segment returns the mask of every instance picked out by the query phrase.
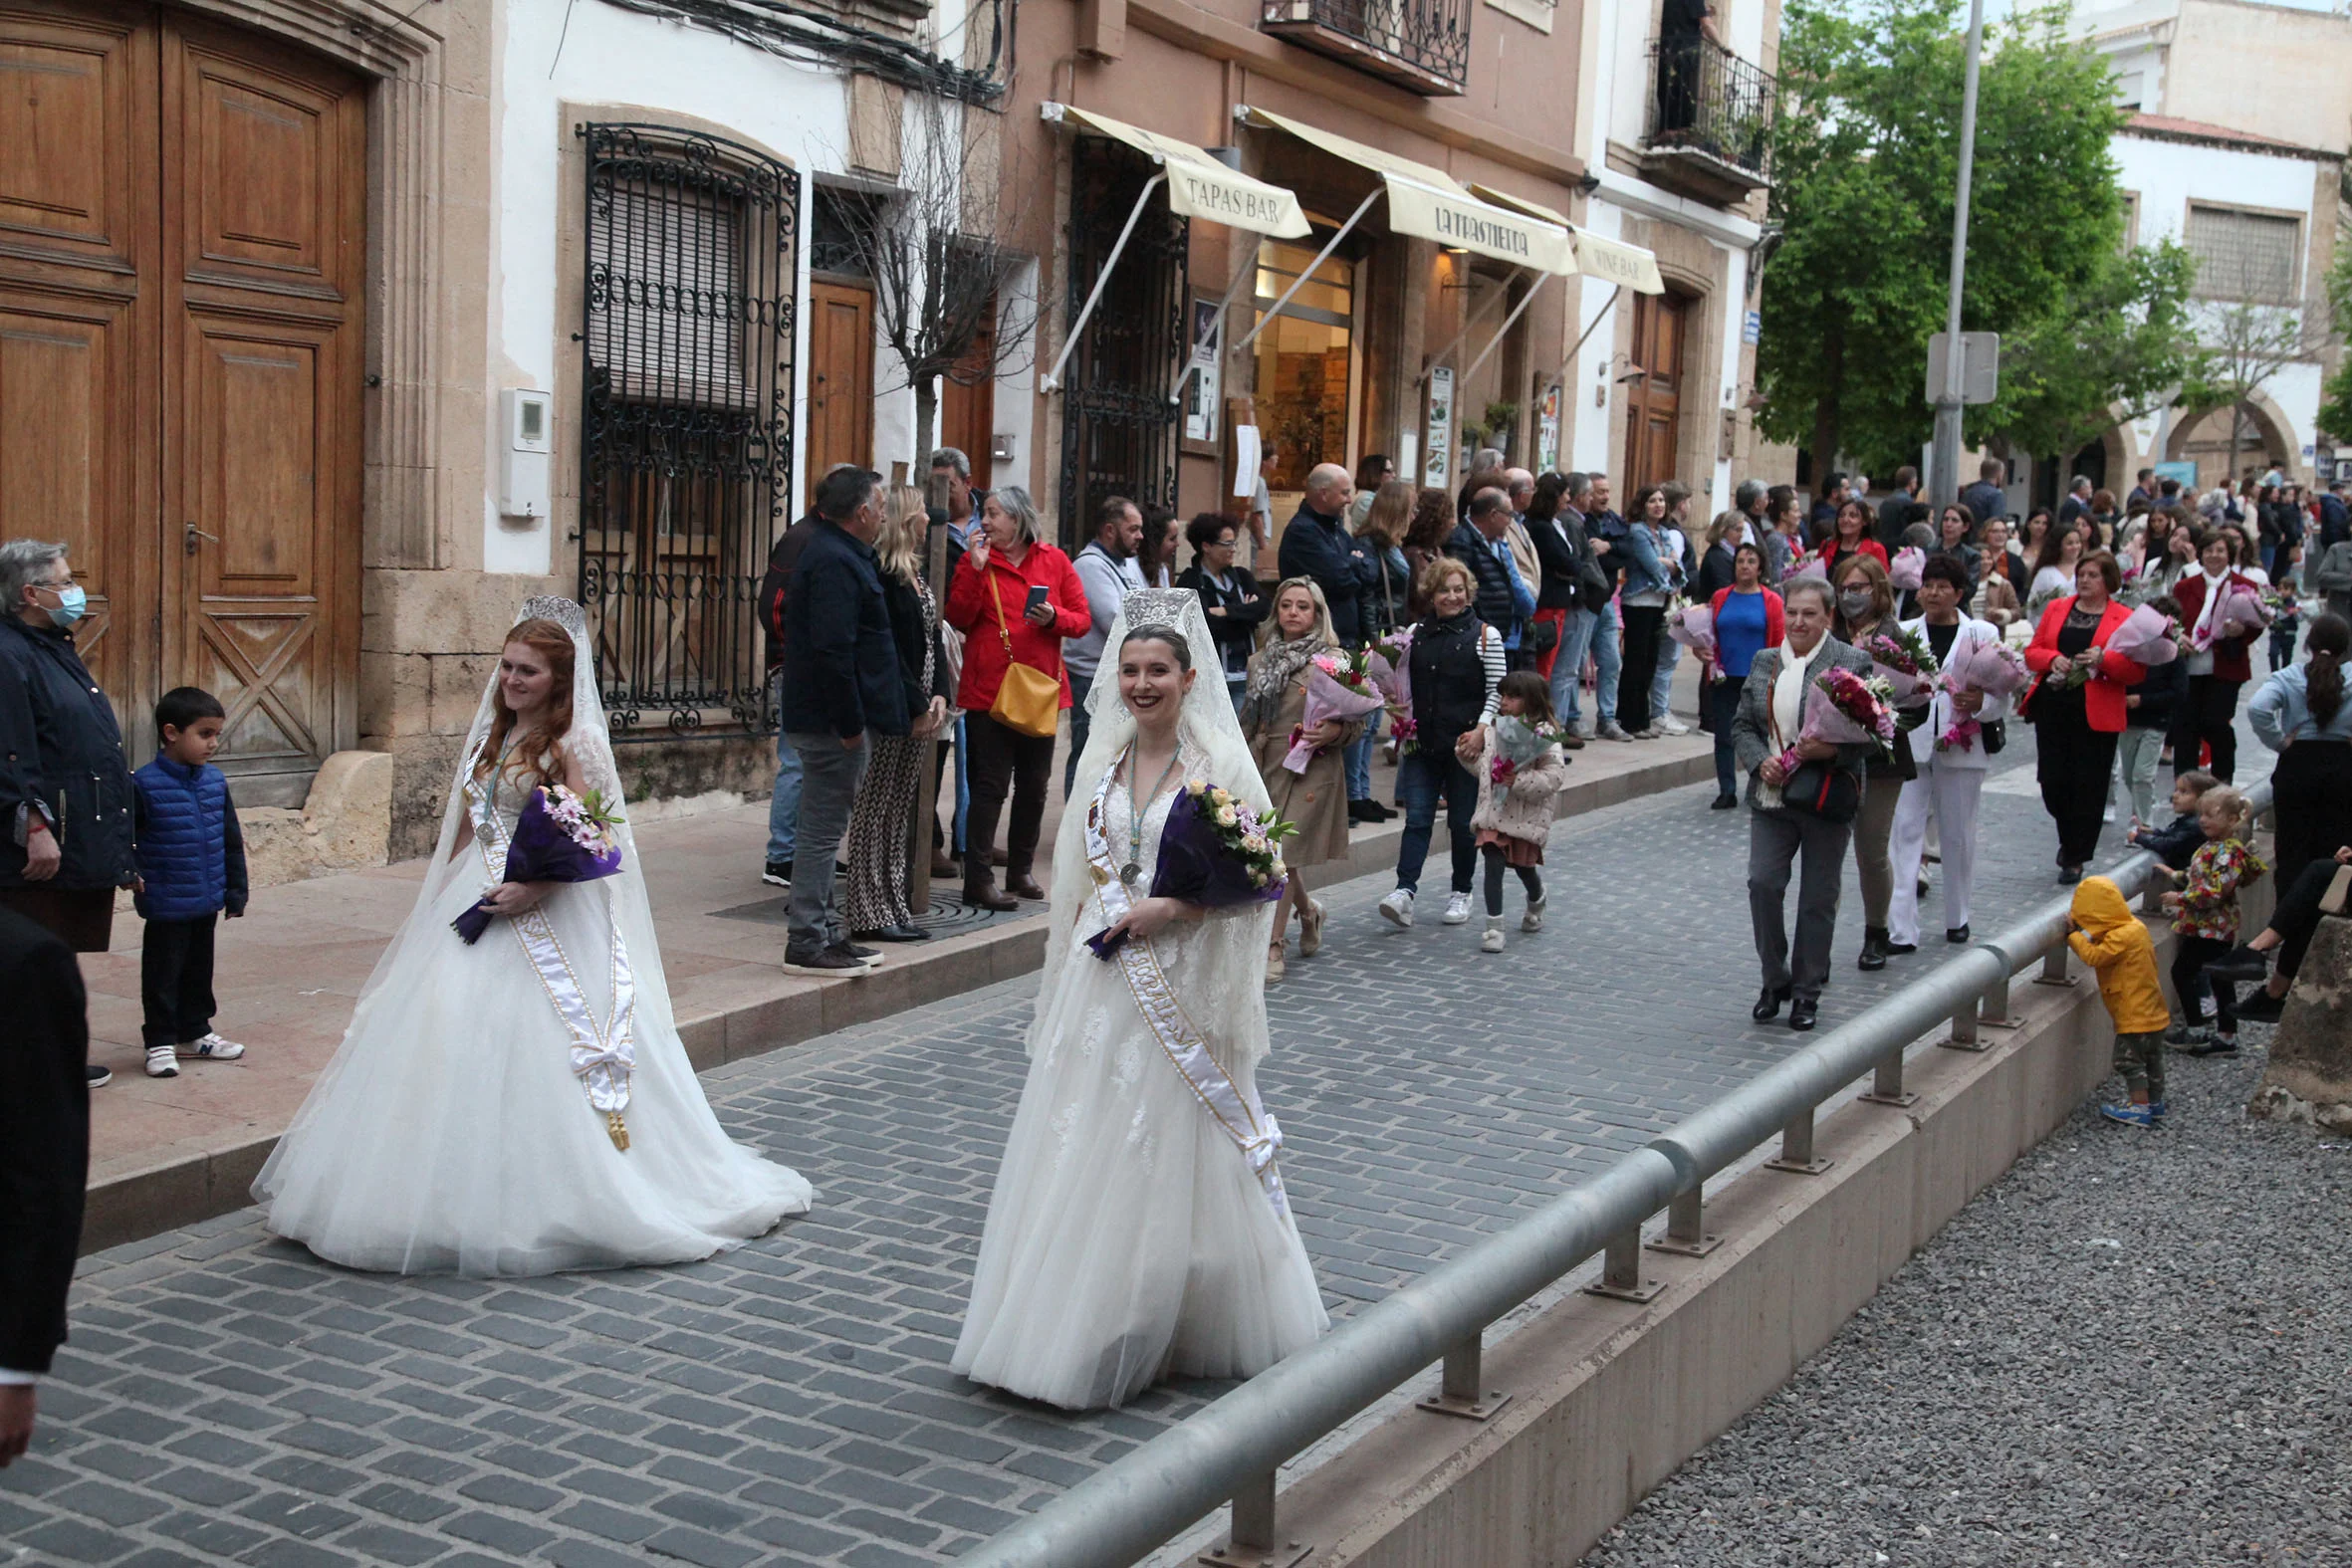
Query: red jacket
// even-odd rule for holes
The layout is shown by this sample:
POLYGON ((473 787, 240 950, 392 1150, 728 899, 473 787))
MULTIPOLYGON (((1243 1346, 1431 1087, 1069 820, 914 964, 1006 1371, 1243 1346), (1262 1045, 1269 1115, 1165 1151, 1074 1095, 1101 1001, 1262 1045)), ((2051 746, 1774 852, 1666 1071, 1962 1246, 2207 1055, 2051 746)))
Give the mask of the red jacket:
MULTIPOLYGON (((2250 680, 2250 649, 2260 632, 2248 632, 2216 641, 2211 646, 2214 662, 2213 674, 2218 679, 2241 682, 2250 680)), ((2206 603, 2206 581, 2202 571, 2193 568, 2182 575, 2174 584, 2172 594, 2181 611, 2181 624, 2186 628, 2195 628, 2206 603)), ((2258 586, 2241 572, 2231 570, 2225 580, 2226 584, 2236 584, 2251 592, 2259 592, 2258 586)))
POLYGON ((974 566, 974 552, 965 553, 954 574, 944 614, 947 623, 967 635, 958 703, 965 710, 985 713, 992 708, 1008 665, 1006 635, 1000 632, 993 595, 1002 607, 1013 658, 1060 679, 1062 708, 1070 707, 1070 691, 1061 656, 1062 639, 1082 637, 1093 627, 1082 585, 1067 556, 1052 545, 1033 544, 1017 569, 1000 551, 990 549, 986 583, 974 566), (1044 585, 1057 619, 1041 629, 1023 615, 1032 584, 1044 585))
MULTIPOLYGON (((2145 679, 2148 669, 2120 656, 2110 655, 2103 658, 2097 672, 2083 687, 2088 724, 2094 732, 2120 734, 2126 726, 2127 688, 2145 679)), ((2057 634, 2076 603, 2074 595, 2055 600, 2047 607, 2024 654, 2027 667, 2037 677, 2027 697, 2037 691, 2054 658, 2058 656, 2057 634)), ((2131 614, 2131 608, 2111 598, 2092 637, 2092 645, 2103 648, 2117 626, 2131 614)))
MULTIPOLYGON (((1865 538, 1856 545, 1854 553, 1874 558, 1883 569, 1891 565, 1885 547, 1875 540, 1865 538)), ((1816 553, 1825 570, 1834 571, 1838 541, 1833 537, 1824 542, 1816 553)))
MULTIPOLYGON (((1766 628, 1765 647, 1779 647, 1784 641, 1784 601, 1782 595, 1768 586, 1761 590, 1763 594, 1766 628)), ((1735 589, 1728 586, 1717 591, 1710 599, 1711 615, 1720 616, 1728 597, 1735 589)))

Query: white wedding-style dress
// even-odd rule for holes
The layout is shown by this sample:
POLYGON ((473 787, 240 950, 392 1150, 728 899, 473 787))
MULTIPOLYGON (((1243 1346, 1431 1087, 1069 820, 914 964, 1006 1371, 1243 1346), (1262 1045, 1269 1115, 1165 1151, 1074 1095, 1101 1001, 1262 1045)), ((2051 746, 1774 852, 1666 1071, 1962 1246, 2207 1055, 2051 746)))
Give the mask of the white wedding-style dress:
MULTIPOLYGON (((495 670, 456 774, 436 852, 415 905, 362 991, 344 1041, 254 1183, 270 1230, 337 1263, 367 1270, 500 1276, 695 1260, 761 1235, 812 1204, 810 1183, 727 1136, 706 1101, 677 1032, 633 840, 621 823, 622 869, 605 879, 558 888, 520 919, 495 918, 476 944, 463 944, 450 923, 502 879, 506 843, 531 789, 503 769, 474 778, 497 695, 495 670), (457 850, 459 823, 471 821, 474 840, 457 850)), ((562 623, 575 641, 574 724, 564 743, 588 784, 617 808, 621 799, 580 607, 565 600, 532 599, 523 614, 562 623)))
MULTIPOLYGON (((1077 777, 1098 781, 1090 802, 1068 806, 1058 842, 1046 969, 1029 1040, 1032 1063, 991 1200, 967 1317, 951 1366, 974 1380, 1052 1405, 1078 1410, 1119 1406, 1162 1377, 1247 1378, 1317 1339, 1328 1319, 1278 1174, 1281 1133, 1256 1091, 1255 1069, 1270 1048, 1263 980, 1272 905, 1254 905, 1172 924, 1104 963, 1084 943, 1113 923, 1126 898, 1115 869, 1135 850, 1138 895, 1150 886, 1174 788, 1149 802, 1140 834, 1133 832, 1126 786, 1113 774, 1136 730, 1110 679, 1093 688, 1094 729, 1077 777)), ((1196 687, 1182 715, 1178 780, 1207 780, 1264 810, 1266 792, 1222 688, 1196 687)), ((1163 622, 1186 634, 1196 658, 1214 649, 1195 594, 1185 590, 1131 592, 1106 644, 1113 658, 1129 627, 1163 622)))

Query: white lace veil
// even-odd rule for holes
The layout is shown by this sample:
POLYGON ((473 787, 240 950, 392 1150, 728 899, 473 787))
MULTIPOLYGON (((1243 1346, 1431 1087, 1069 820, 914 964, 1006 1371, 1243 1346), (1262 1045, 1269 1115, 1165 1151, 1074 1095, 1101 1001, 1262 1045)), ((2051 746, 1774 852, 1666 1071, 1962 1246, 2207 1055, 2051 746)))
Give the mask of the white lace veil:
MULTIPOLYGON (((1197 677, 1179 718, 1179 753, 1190 777, 1205 777, 1262 812, 1272 802, 1220 674, 1218 655, 1198 592, 1187 588, 1130 589, 1104 641, 1101 667, 1086 697, 1091 727, 1058 827, 1054 850, 1049 932, 1038 1008, 1030 1030, 1029 1049, 1034 1055, 1046 1030, 1056 1025, 1053 1003, 1075 944, 1073 926, 1093 891, 1084 842, 1085 813, 1096 787, 1136 736, 1135 718, 1119 696, 1116 672, 1120 649, 1132 630, 1149 626, 1168 626, 1184 638, 1197 677)), ((1262 1055, 1266 1034, 1263 1012, 1266 920, 1213 920, 1220 982, 1215 995, 1245 997, 1258 1021, 1235 1032, 1258 1045, 1247 1054, 1262 1055), (1256 973, 1245 977, 1237 972, 1255 962, 1256 973)))

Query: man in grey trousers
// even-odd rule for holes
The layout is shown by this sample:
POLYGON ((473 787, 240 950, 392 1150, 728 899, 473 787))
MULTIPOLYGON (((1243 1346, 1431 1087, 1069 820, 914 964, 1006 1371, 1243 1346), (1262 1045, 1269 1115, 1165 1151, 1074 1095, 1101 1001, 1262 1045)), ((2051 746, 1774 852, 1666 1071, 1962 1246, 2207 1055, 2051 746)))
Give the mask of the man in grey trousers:
POLYGON ((1750 778, 1751 839, 1749 882, 1752 922, 1763 973, 1763 991, 1751 1014, 1760 1022, 1771 1019, 1788 1003, 1790 1028, 1803 1032, 1815 1026, 1819 994, 1828 978, 1842 867, 1853 824, 1781 804, 1778 791, 1788 777, 1778 759, 1792 746, 1800 762, 1820 762, 1851 777, 1857 802, 1865 761, 1876 749, 1874 743, 1842 745, 1798 738, 1814 679, 1836 666, 1866 677, 1872 667, 1868 656, 1829 635, 1832 597, 1826 580, 1807 577, 1784 583, 1785 641, 1755 656, 1732 728, 1738 766, 1750 778), (1790 948, 1783 902, 1793 866, 1801 860, 1794 952, 1790 948))

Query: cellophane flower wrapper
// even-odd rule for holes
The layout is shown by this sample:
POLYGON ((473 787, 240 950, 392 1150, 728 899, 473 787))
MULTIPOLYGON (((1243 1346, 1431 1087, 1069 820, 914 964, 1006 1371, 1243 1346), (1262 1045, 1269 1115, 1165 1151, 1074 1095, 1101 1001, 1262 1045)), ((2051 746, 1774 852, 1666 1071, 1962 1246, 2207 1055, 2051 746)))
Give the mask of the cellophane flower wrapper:
POLYGON ((2149 668, 2171 662, 2179 656, 2178 628, 2172 618, 2150 605, 2142 605, 2132 611, 2110 636, 2105 645, 2107 652, 2149 668))
MULTIPOLYGON (((1810 686, 1797 741, 1816 740, 1838 746, 1872 742, 1884 750, 1894 742, 1898 725, 1884 681, 1864 678, 1840 667, 1815 678, 1810 686)), ((1784 771, 1793 771, 1801 762, 1794 743, 1778 757, 1784 771)))
POLYGON ((1926 553, 1918 547, 1906 547, 1897 551, 1890 561, 1888 573, 1890 583, 1897 591, 1916 591, 1922 584, 1926 553))
POLYGON ((2253 632, 2267 627, 2273 618, 2272 612, 2264 605, 2260 591, 2233 582, 2226 587, 2221 607, 2217 615, 2216 640, 2253 632))
POLYGON ((1676 612, 1667 622, 1668 635, 1674 641, 1692 649, 1703 660, 1712 665, 1718 663, 1718 649, 1714 631, 1714 612, 1710 604, 1692 604, 1676 612))
MULTIPOLYGON (((585 798, 558 784, 537 788, 522 809, 509 842, 503 873, 505 882, 538 882, 583 883, 613 875, 621 866, 623 855, 595 791, 585 798)), ((484 902, 478 902, 452 920, 452 928, 467 945, 476 943, 496 916, 484 902)))
POLYGON ((1308 664, 1302 720, 1283 761, 1283 767, 1302 776, 1319 750, 1305 738, 1324 722, 1335 719, 1345 723, 1384 707, 1385 697, 1363 667, 1350 667, 1347 655, 1319 655, 1308 664))
POLYGON ((1376 642, 1367 650, 1367 661, 1374 670, 1377 683, 1385 694, 1392 719, 1391 733, 1400 743, 1409 742, 1418 726, 1412 718, 1409 670, 1409 656, 1415 628, 1408 626, 1392 633, 1376 642))
POLYGON ((1921 633, 1898 628, 1873 632, 1861 649, 1873 660, 1874 674, 1886 682, 1895 707, 1924 706, 1934 695, 1941 666, 1921 633))
MULTIPOLYGON (((1215 910, 1278 901, 1288 887, 1279 843, 1295 828, 1269 813, 1263 817, 1220 787, 1193 782, 1181 788, 1163 827, 1150 894, 1215 910)), ((1087 939, 1087 945, 1101 961, 1110 962, 1124 945, 1128 933, 1105 931, 1087 939)))
MULTIPOLYGON (((1990 697, 2003 697, 2023 686, 2031 676, 2020 655, 2003 643, 1971 643, 1957 646, 1942 676, 1945 687, 1955 694, 1974 691, 1990 697)), ((1936 740, 1936 750, 1967 750, 1976 745, 1983 726, 1976 716, 1956 713, 1954 721, 1936 740)))
POLYGON ((1512 784, 1520 768, 1533 761, 1559 742, 1562 732, 1555 724, 1531 724, 1520 716, 1507 715, 1497 718, 1492 726, 1493 752, 1489 762, 1489 778, 1496 786, 1507 788, 1512 784))
POLYGON ((1783 583, 1805 577, 1812 577, 1827 581, 1829 572, 1817 554, 1808 554, 1783 574, 1783 583))

